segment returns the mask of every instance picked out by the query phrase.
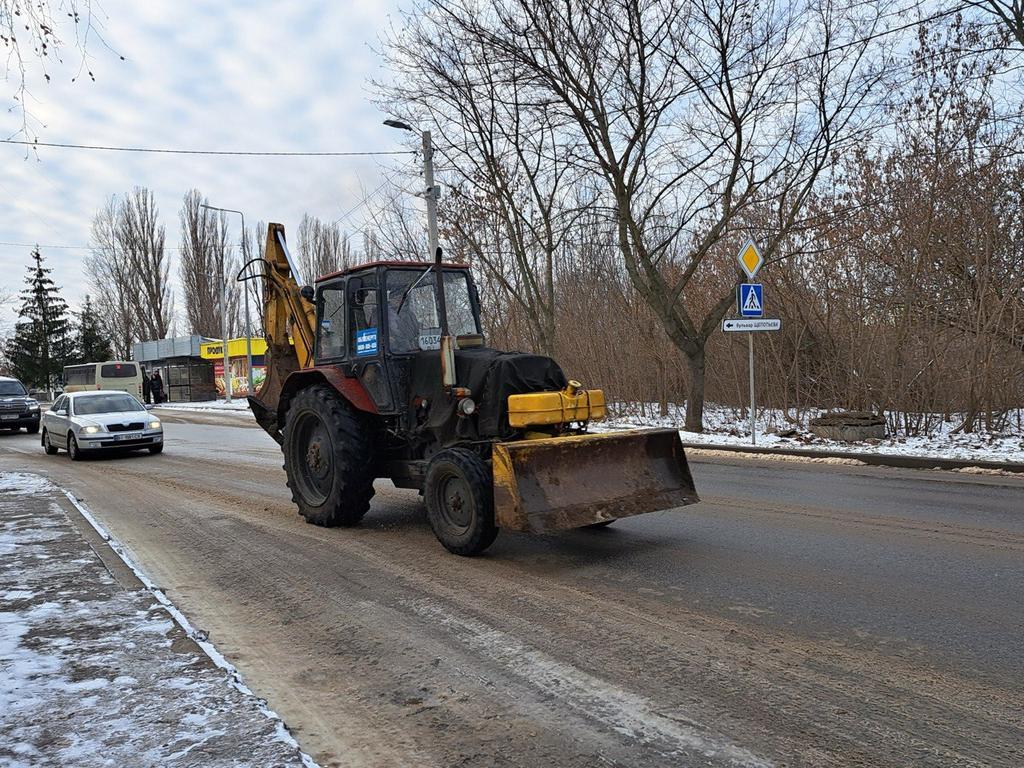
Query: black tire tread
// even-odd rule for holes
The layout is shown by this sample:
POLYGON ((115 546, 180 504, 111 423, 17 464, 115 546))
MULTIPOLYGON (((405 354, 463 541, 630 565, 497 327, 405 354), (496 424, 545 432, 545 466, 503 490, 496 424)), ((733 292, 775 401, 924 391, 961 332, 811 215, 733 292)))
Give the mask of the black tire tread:
POLYGON ((41 443, 47 455, 55 455, 59 452, 57 448, 49 444, 47 439, 49 435, 48 431, 44 429, 43 434, 41 439, 41 443))
POLYGON ((375 474, 373 448, 368 426, 348 404, 329 386, 318 384, 299 391, 292 399, 285 425, 282 445, 288 486, 301 515, 311 524, 329 527, 358 525, 368 510, 374 493, 373 481, 375 474), (331 433, 338 438, 332 441, 334 465, 337 469, 331 493, 323 505, 315 508, 304 502, 288 467, 293 420, 290 415, 304 409, 316 409, 331 428, 331 433))
POLYGON ((77 441, 74 435, 69 433, 68 440, 68 449, 69 458, 73 461, 82 461, 82 456, 81 451, 77 444, 77 441), (74 450, 71 448, 73 442, 75 446, 74 450))
POLYGON ((450 448, 435 454, 427 471, 424 495, 428 510, 428 519, 435 535, 446 549, 456 555, 471 556, 481 553, 493 543, 500 530, 494 525, 493 494, 493 481, 490 469, 479 455, 466 448, 450 448), (432 507, 435 496, 434 486, 438 481, 438 473, 432 470, 445 461, 455 465, 468 481, 476 510, 482 511, 484 519, 470 530, 466 538, 454 538, 444 529, 432 507))

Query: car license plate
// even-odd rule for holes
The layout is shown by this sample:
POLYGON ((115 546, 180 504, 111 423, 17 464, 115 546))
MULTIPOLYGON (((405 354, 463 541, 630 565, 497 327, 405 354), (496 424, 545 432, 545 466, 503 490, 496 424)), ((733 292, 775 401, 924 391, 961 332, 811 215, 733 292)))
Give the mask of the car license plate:
POLYGON ((0 416, 0 420, 14 420, 20 417, 16 414, 5 414, 0 416))
POLYGON ((142 433, 123 433, 115 436, 115 441, 122 441, 136 439, 142 437, 142 433))

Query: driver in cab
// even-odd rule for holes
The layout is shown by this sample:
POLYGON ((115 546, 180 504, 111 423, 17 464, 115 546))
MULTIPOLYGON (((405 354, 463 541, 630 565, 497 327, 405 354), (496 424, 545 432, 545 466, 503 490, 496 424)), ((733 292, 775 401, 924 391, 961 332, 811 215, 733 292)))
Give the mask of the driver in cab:
POLYGON ((394 352, 398 353, 419 351, 420 324, 411 303, 405 300, 403 304, 404 291, 390 291, 388 298, 388 321, 390 348, 394 352))

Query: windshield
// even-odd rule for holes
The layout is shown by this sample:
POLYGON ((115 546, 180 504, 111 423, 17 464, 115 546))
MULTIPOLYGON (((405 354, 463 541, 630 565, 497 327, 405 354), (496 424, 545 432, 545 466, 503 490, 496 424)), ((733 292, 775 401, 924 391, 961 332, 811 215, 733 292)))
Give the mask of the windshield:
POLYGON ((20 382, 15 380, 16 381, 0 381, 0 396, 25 396, 27 393, 24 387, 20 382))
POLYGON ((133 411, 145 411, 144 406, 135 398, 129 395, 121 393, 107 394, 76 398, 73 404, 75 415, 90 415, 116 412, 133 411))
MULTIPOLYGON (((441 331, 436 298, 436 273, 432 271, 425 275, 423 269, 394 269, 388 271, 387 284, 389 344, 392 352, 410 352, 439 348, 441 331)), ((449 331, 454 336, 479 334, 471 299, 467 276, 464 270, 446 271, 444 277, 449 331)))

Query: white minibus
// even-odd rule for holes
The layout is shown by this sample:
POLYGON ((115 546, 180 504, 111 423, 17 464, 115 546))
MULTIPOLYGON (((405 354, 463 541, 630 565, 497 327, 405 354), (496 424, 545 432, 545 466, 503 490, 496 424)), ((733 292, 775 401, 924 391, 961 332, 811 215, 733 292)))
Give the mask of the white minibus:
POLYGON ((143 374, 138 364, 133 361, 109 361, 97 363, 89 363, 64 367, 64 393, 94 390, 111 390, 124 391, 142 400, 143 396, 143 374))

